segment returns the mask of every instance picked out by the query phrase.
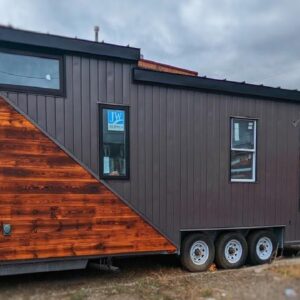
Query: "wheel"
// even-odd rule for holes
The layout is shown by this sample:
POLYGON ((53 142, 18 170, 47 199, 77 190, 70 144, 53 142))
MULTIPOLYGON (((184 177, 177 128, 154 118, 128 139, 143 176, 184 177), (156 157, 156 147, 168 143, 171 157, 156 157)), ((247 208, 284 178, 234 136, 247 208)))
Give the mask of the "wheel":
POLYGON ((192 234, 186 237, 183 242, 181 250, 181 262, 182 266, 191 272, 199 272, 207 270, 214 261, 215 254, 215 250, 214 245, 210 238, 207 235, 198 233, 200 234, 192 234))
POLYGON ((256 265, 263 264, 270 261, 277 246, 276 242, 276 238, 275 235, 270 231, 262 230, 260 231, 256 231, 249 235, 248 239, 249 255, 249 260, 251 264, 256 265))
POLYGON ((247 243, 243 235, 239 233, 225 233, 220 236, 217 240, 216 245, 216 262, 217 266, 226 269, 231 269, 241 267, 245 263, 247 256, 248 250, 247 243))

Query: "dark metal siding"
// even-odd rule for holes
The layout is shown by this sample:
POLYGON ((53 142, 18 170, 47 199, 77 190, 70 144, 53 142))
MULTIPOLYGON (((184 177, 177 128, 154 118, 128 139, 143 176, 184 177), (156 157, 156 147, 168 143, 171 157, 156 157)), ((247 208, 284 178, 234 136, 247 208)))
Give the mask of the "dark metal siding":
POLYGON ((130 106, 131 177, 129 181, 112 181, 106 182, 135 208, 173 241, 179 243, 179 229, 201 229, 215 227, 232 227, 276 225, 287 225, 287 241, 300 240, 299 183, 299 148, 300 124, 296 129, 291 122, 300 118, 300 106, 292 103, 276 102, 235 96, 215 94, 196 91, 132 83, 131 64, 70 56, 66 56, 66 86, 67 98, 63 98, 29 95, 21 93, 3 93, 12 101, 81 161, 92 172, 98 174, 99 157, 98 140, 99 135, 97 102, 125 104, 130 106), (231 116, 246 116, 258 119, 257 170, 257 183, 229 183, 230 126, 229 121, 231 116))

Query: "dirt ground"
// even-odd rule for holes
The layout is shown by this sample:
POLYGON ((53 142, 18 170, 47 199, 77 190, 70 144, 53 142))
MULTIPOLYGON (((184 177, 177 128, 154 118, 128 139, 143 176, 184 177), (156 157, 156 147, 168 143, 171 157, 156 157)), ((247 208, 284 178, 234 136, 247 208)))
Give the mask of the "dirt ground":
POLYGON ((99 271, 91 267, 86 270, 48 273, 6 277, 0 278, 0 299, 66 299, 73 300, 96 299, 122 300, 153 299, 217 299, 269 299, 273 300, 280 299, 300 299, 300 258, 280 259, 269 265, 254 267, 247 267, 237 270, 213 270, 203 273, 189 273, 181 269, 177 257, 169 256, 147 256, 149 257, 129 258, 114 261, 120 268, 120 272, 99 271))

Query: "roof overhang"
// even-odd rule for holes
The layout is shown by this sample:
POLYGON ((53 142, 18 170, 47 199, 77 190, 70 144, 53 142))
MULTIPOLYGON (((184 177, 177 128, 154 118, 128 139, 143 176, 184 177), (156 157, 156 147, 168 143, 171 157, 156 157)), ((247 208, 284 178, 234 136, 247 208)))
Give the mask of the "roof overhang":
POLYGON ((74 38, 65 37, 59 36, 15 29, 10 27, 0 26, 0 46, 29 50, 40 49, 50 50, 58 52, 79 53, 91 56, 98 56, 102 57, 122 60, 137 61, 140 59, 140 49, 131 47, 121 46, 104 43, 100 42, 96 42, 74 38))
POLYGON ((208 92, 232 94, 243 96, 264 98, 272 100, 300 102, 300 92, 297 90, 291 90, 278 88, 268 87, 267 86, 236 82, 231 81, 214 79, 203 77, 199 77, 183 75, 173 74, 162 72, 147 70, 139 68, 133 68, 133 81, 149 84, 154 84, 165 85, 180 88, 185 88, 203 90, 208 92))

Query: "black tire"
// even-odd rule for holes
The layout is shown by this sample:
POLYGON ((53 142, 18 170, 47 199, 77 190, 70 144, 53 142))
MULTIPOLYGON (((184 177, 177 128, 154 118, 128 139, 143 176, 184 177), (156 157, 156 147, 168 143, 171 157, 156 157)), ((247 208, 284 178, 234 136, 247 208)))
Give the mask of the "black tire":
POLYGON ((249 262, 254 265, 258 265, 270 262, 276 250, 277 246, 276 238, 274 234, 270 231, 266 230, 261 230, 259 231, 255 231, 249 235, 248 239, 249 258, 249 262))
POLYGON ((210 267, 214 260, 215 254, 215 249, 214 244, 210 238, 210 237, 204 234, 192 234, 187 236, 183 241, 181 249, 181 255, 180 257, 182 266, 186 269, 191 272, 199 272, 206 271, 210 267), (193 249, 196 251, 192 252, 192 250, 193 249))
POLYGON ((225 269, 231 269, 238 268, 245 264, 246 258, 247 260, 248 248, 247 243, 243 235, 239 233, 224 233, 217 239, 216 244, 216 263, 218 267, 225 269))

